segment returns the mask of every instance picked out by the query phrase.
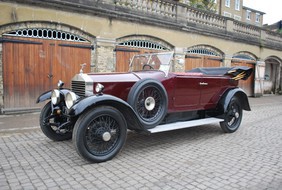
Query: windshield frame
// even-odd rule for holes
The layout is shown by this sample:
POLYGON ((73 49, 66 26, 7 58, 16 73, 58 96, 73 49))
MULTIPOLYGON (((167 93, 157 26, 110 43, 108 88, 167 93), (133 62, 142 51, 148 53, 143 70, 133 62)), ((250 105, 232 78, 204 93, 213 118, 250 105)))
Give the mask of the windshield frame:
POLYGON ((129 72, 148 71, 156 70, 161 71, 165 73, 165 76, 168 76, 168 74, 172 66, 173 62, 173 60, 174 52, 161 52, 157 53, 151 53, 141 54, 135 55, 131 58, 129 66, 129 72), (156 65, 157 64, 153 61, 154 57, 159 62, 157 67, 156 65), (146 66, 150 69, 145 69, 145 67, 146 66), (140 58, 144 60, 142 60, 140 62, 140 58), (137 66, 137 69, 134 67, 137 66))

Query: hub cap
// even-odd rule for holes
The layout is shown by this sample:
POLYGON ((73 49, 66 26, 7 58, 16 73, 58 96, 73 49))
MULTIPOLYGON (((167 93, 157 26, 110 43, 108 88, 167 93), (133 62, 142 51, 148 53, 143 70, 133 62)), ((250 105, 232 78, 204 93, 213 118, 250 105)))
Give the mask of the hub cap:
POLYGON ((153 110, 155 107, 155 99, 152 97, 147 97, 145 101, 145 108, 149 111, 153 110))
POLYGON ((102 139, 105 141, 109 141, 111 138, 111 134, 108 132, 106 132, 102 134, 102 139))

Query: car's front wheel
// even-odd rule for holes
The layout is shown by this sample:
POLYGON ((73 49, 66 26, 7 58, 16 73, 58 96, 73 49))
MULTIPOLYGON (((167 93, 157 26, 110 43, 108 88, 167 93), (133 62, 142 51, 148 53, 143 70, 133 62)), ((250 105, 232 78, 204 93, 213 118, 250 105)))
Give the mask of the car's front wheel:
POLYGON ((229 103, 228 107, 224 115, 224 121, 220 123, 222 130, 227 133, 232 133, 236 131, 239 127, 241 123, 243 114, 241 105, 237 98, 235 97, 233 97, 229 103))
POLYGON ((76 123, 74 127, 73 136, 73 142, 76 150, 79 155, 83 158, 91 162, 95 162, 97 163, 106 161, 111 159, 119 153, 123 146, 126 140, 127 132, 127 125, 125 120, 121 112, 116 109, 112 107, 105 106, 103 107, 99 107, 92 109, 80 116, 76 123))
POLYGON ((39 121, 40 123, 40 127, 43 133, 49 138, 54 141, 59 141, 68 140, 72 138, 72 132, 66 129, 62 129, 58 130, 58 126, 66 122, 66 118, 61 116, 62 115, 56 115, 52 114, 51 103, 52 102, 49 102, 42 108, 39 121))

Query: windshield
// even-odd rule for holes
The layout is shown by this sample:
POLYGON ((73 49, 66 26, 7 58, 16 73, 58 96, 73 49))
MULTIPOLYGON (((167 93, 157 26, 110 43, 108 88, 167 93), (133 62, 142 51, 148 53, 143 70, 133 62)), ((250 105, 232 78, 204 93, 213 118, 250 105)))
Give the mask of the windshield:
POLYGON ((155 53, 149 54, 135 55, 132 60, 130 64, 130 70, 131 72, 147 70, 159 70, 165 72, 167 75, 168 73, 171 65, 173 54, 172 52, 166 52, 164 53, 155 53))

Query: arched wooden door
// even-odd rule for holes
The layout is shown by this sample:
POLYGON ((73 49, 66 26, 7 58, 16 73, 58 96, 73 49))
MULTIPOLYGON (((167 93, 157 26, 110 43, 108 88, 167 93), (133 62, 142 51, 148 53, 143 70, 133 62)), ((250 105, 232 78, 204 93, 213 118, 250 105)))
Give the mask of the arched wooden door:
POLYGON ((239 87, 243 89, 249 97, 254 95, 254 79, 255 73, 255 62, 253 61, 242 60, 238 60, 234 59, 236 60, 232 60, 231 66, 246 66, 252 68, 253 68, 253 72, 251 76, 246 80, 240 80, 239 83, 239 87))
POLYGON ((213 56, 198 55, 194 54, 187 54, 185 57, 185 69, 186 71, 189 70, 200 67, 220 67, 221 65, 222 59, 221 57, 213 56))
POLYGON ((65 82, 65 87, 69 88, 71 79, 80 69, 80 64, 87 63, 88 67, 85 68, 85 72, 90 70, 90 58, 91 50, 90 52, 91 44, 88 42, 81 42, 62 40, 55 40, 40 38, 32 38, 13 36, 6 36, 2 39, 3 45, 3 67, 4 107, 3 111, 5 112, 21 110, 36 109, 41 106, 35 103, 38 96, 44 92, 51 89, 56 88, 59 78, 65 82))

